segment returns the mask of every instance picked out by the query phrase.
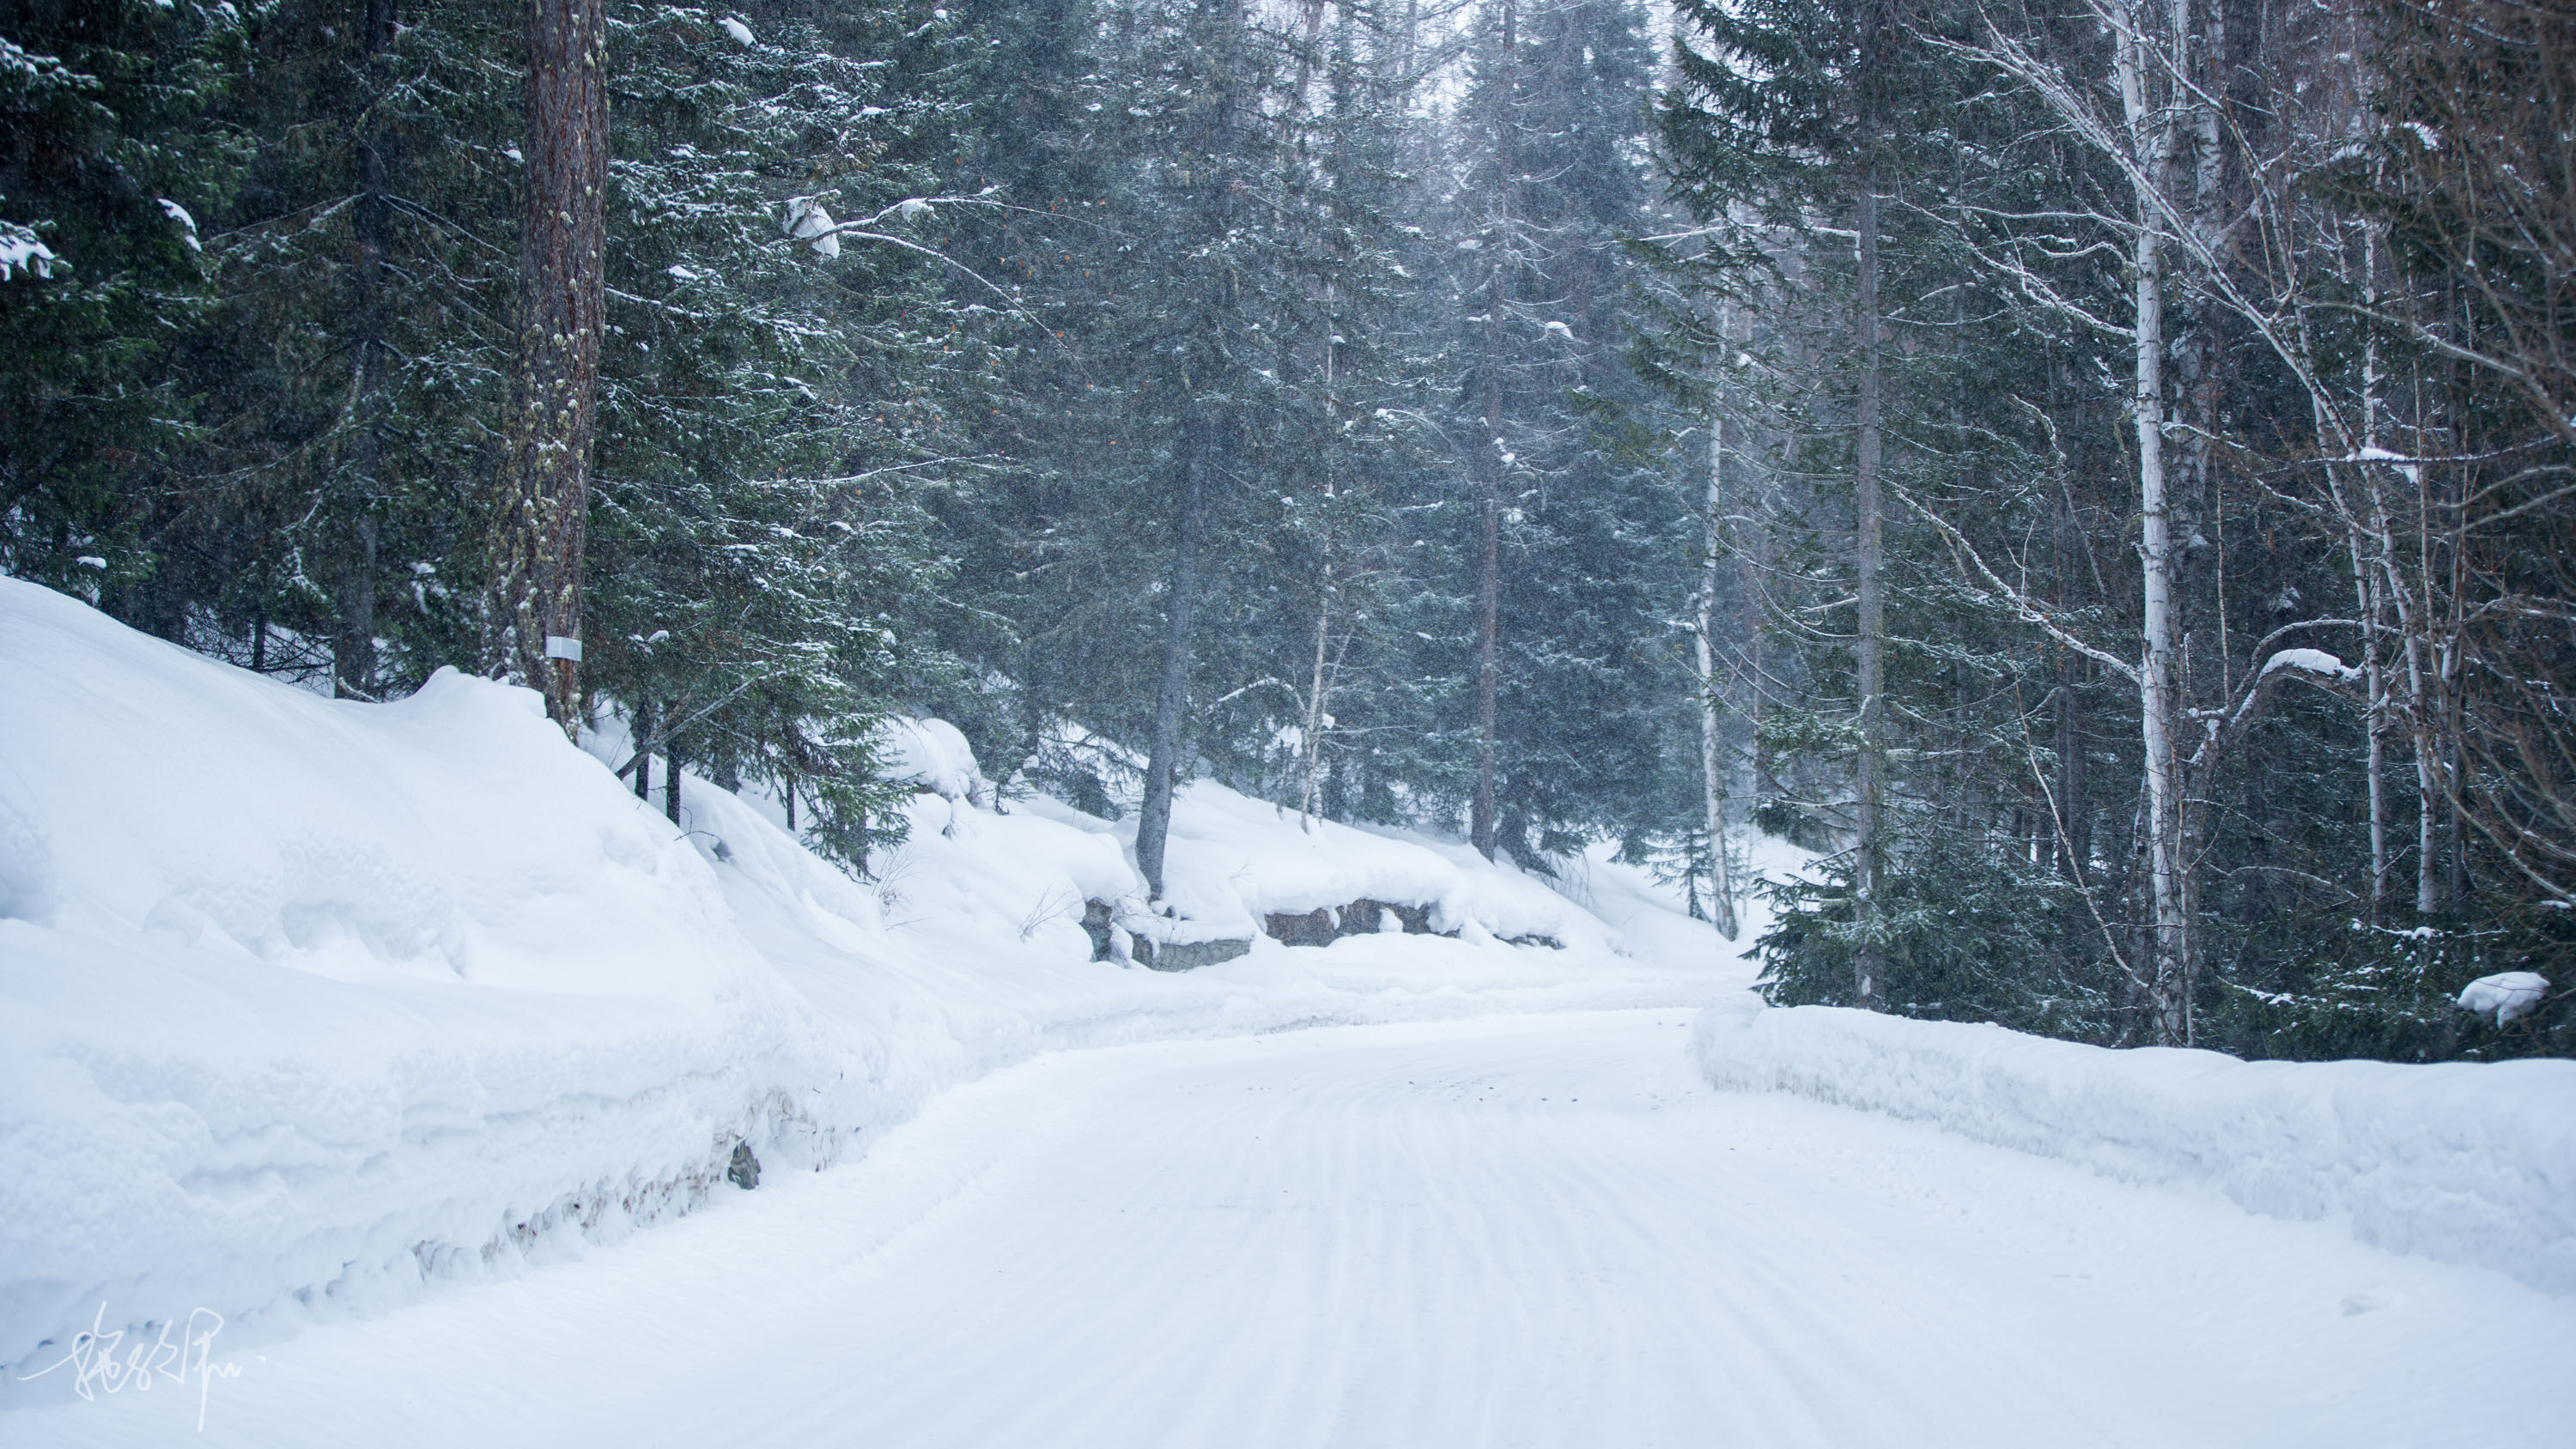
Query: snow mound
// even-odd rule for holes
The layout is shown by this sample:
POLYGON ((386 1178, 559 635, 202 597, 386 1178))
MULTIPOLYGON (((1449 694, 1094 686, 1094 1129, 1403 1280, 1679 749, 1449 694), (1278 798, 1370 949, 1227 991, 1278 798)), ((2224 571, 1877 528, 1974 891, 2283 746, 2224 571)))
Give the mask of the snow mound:
POLYGON ((1708 1080, 1720 1089, 1781 1092, 1936 1125, 1980 1141, 2075 1163, 2128 1182, 2215 1188, 2247 1211, 2291 1219, 2344 1219, 2357 1239, 2393 1251, 2496 1269, 2553 1292, 2576 1293, 2576 1061, 2430 1065, 2248 1062, 2210 1051, 2150 1048, 2115 1050, 2037 1038, 1990 1026, 1914 1021, 1835 1007, 1764 1008, 1749 998, 1704 1011, 1694 1030, 1693 1050, 1708 1080))
POLYGON ((982 774, 968 741, 954 725, 941 719, 895 717, 880 726, 877 737, 881 768, 887 779, 911 783, 946 800, 989 804, 991 785, 982 774))

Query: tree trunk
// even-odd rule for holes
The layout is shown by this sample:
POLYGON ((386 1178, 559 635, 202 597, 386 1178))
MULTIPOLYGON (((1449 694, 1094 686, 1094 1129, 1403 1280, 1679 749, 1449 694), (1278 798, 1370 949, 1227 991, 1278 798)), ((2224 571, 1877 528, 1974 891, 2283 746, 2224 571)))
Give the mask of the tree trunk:
POLYGON ((1308 107, 1308 97, 1312 79, 1319 58, 1318 47, 1322 22, 1326 7, 1325 0, 1300 0, 1302 12, 1300 20, 1300 42, 1297 48, 1296 74, 1289 100, 1293 115, 1304 113, 1308 107))
POLYGON ((521 227, 519 336, 495 487, 492 614, 495 661, 506 676, 542 690, 550 716, 570 735, 578 732, 582 564, 587 488, 595 423, 597 363, 603 328, 604 204, 608 176, 605 0, 529 0, 521 227))
POLYGON ((358 516, 353 529, 354 550, 342 586, 339 628, 334 650, 334 695, 372 700, 376 696, 375 619, 378 531, 372 511, 380 491, 385 376, 388 353, 382 283, 390 224, 389 184, 380 128, 374 114, 386 87, 385 56, 396 36, 394 0, 366 0, 361 46, 369 113, 360 128, 356 150, 357 198, 353 209, 355 318, 358 516))
POLYGON ((2176 133, 2171 115, 2158 119, 2149 110, 2145 6, 2132 6, 2116 39, 2117 72, 2126 118, 2139 163, 2136 203, 2140 228, 2133 247, 2135 334, 2133 400, 2140 480, 2142 599, 2142 665, 2140 676, 2152 966, 2148 986, 2158 1042, 2184 1045, 2191 1037, 2192 955, 2182 856, 2182 798, 2178 758, 2173 554, 2164 452, 2164 311, 2161 234, 2166 224, 2157 193, 2171 167, 2176 133))
MULTIPOLYGON (((353 529, 355 548, 343 584, 338 635, 334 649, 334 697, 376 699, 374 634, 378 526, 373 516, 360 516, 353 529)), ((362 441, 362 453, 374 454, 373 439, 362 441)), ((361 473, 371 486, 373 472, 371 462, 361 473)))
POLYGON ((652 770, 652 714, 649 706, 638 705, 633 717, 636 763, 633 787, 638 800, 649 798, 652 770))
MULTIPOLYGON (((2372 925, 2381 925, 2391 863, 2388 833, 2388 805, 2384 766, 2384 739, 2388 699, 2381 640, 2384 606, 2379 573, 2364 550, 2364 539, 2356 519, 2348 528, 2364 633, 2366 764, 2372 874, 2369 897, 2372 925)), ((2365 456, 2377 452, 2380 378, 2379 340, 2375 326, 2365 335, 2361 432, 2365 456)), ((2375 225, 2365 220, 2362 228, 2365 307, 2374 316, 2381 305, 2377 285, 2377 235, 2375 225)), ((2375 499, 2381 485, 2376 470, 2364 468, 2360 484, 2375 499)), ((2387 547, 2386 539, 2370 540, 2373 550, 2387 547)), ((2373 508, 2374 517, 2385 509, 2373 508)))
POLYGON ((2056 740, 2058 759, 2057 808, 2065 835, 2062 847, 2065 879, 2082 886, 2090 880, 2090 812, 2085 796, 2083 721, 2077 687, 2081 677, 2079 660, 2072 651, 2060 651, 2058 670, 2056 740))
POLYGON ((1504 314, 1511 243, 1512 190, 1516 174, 1515 119, 1512 112, 1517 90, 1516 10, 1512 0, 1501 0, 1491 111, 1486 120, 1496 164, 1492 235, 1487 246, 1484 353, 1480 374, 1484 428, 1476 466, 1480 495, 1478 546, 1476 727, 1478 732, 1477 772, 1470 803, 1470 843, 1484 858, 1493 859, 1497 848, 1496 789, 1499 669, 1498 654, 1499 532, 1504 476, 1502 371, 1504 314))
MULTIPOLYGON (((1772 662, 1766 646, 1765 627, 1769 618, 1750 588, 1741 601, 1743 612, 1739 615, 1750 698, 1748 723, 1752 740, 1751 785, 1754 811, 1783 796, 1774 749, 1765 731, 1774 684, 1771 676, 1772 662)), ((1766 481, 1762 505, 1745 513, 1749 537, 1738 540, 1752 555, 1754 577, 1768 578, 1776 564, 1776 551, 1769 510, 1778 506, 1776 481, 1766 481)))
MULTIPOLYGON (((1321 739, 1328 717, 1329 635, 1334 595, 1333 571, 1328 540, 1316 615, 1314 652, 1300 749, 1302 778, 1300 796, 1300 828, 1310 832, 1316 811, 1321 739)), ((1328 485, 1327 498, 1330 507, 1331 492, 1328 485)))
POLYGON ((1493 859, 1496 851, 1495 779, 1497 744, 1498 659, 1497 654, 1500 487, 1499 386, 1488 382, 1487 420, 1488 444, 1484 451, 1487 476, 1480 491, 1477 615, 1477 678, 1475 715, 1478 734, 1477 771, 1470 808, 1471 845, 1487 859, 1493 859))
MULTIPOLYGON (((2436 687, 2423 658, 2432 629, 2429 563, 2424 570, 2427 598, 2415 598, 2396 563, 2392 517, 2377 471, 2365 469, 2363 487, 2371 511, 2370 530, 2376 558, 2379 603, 2393 610, 2407 686, 2418 800, 2416 912, 2427 916, 2439 908, 2440 819, 2449 807, 2439 776, 2440 711, 2435 700, 2436 687)), ((2375 617, 2365 616, 2375 632, 2375 617)))
POLYGON ((2419 916, 2429 916, 2439 909, 2440 820, 2444 805, 2439 777, 2437 734, 2417 641, 2410 632, 2403 645, 2410 685, 2422 723, 2418 726, 2415 761, 2418 793, 2417 874, 2415 909, 2419 916))
MULTIPOLYGON (((2055 745, 2058 768, 2055 807, 2065 879, 2088 891, 2091 878, 2090 811, 2086 796, 2084 722, 2079 687, 2085 682, 2084 661, 2074 650, 2057 649, 2055 745)), ((2056 493, 2053 571, 2059 592, 2057 602, 2061 613, 2076 609, 2084 595, 2076 561, 2086 547, 2073 499, 2069 466, 2064 452, 2052 436, 2052 480, 2056 493)), ((2059 405, 2060 363, 2052 356, 2048 371, 2049 402, 2052 410, 2059 405)))
MULTIPOLYGON (((1221 422, 1194 405, 1183 424, 1173 563, 1166 599, 1166 634, 1135 847, 1138 869, 1147 881, 1150 899, 1161 899, 1170 821, 1187 723, 1198 556, 1204 532, 1206 474, 1214 464, 1221 422)), ((1233 206, 1236 133, 1242 108, 1244 0, 1224 0, 1224 24, 1210 79, 1215 89, 1200 226, 1210 241, 1225 236, 1233 206)), ((1229 330, 1238 304, 1231 272, 1219 277, 1214 316, 1204 320, 1208 330, 1220 336, 1229 330)), ((1179 377, 1184 397, 1194 394, 1187 366, 1179 377)))
MULTIPOLYGON (((1301 741, 1300 829, 1311 833, 1317 808, 1321 742, 1328 718, 1328 686, 1332 673, 1328 660, 1330 627, 1336 597, 1334 541, 1335 510, 1338 495, 1333 473, 1333 458, 1327 454, 1323 490, 1325 521, 1321 539, 1322 567, 1317 600, 1313 659, 1301 741)), ((1338 438, 1340 411, 1335 391, 1336 375, 1335 338, 1330 329, 1336 287, 1328 280, 1325 287, 1327 338, 1322 349, 1325 421, 1332 437, 1338 438)))
POLYGON ((1203 525, 1204 429, 1193 423, 1182 465, 1181 488, 1172 571, 1166 597, 1166 627, 1159 692, 1136 837, 1137 865, 1149 885, 1150 898, 1160 899, 1164 886, 1164 866, 1173 795, 1187 712, 1198 553, 1203 525))
MULTIPOLYGON (((678 826, 682 821, 682 787, 683 763, 676 738, 664 742, 664 755, 666 780, 665 793, 666 816, 673 825, 678 826)), ((678 711, 675 705, 669 712, 675 716, 678 711)))
POLYGON ((1856 771, 1854 891, 1859 946, 1855 954, 1855 1004, 1875 1010, 1883 1003, 1884 949, 1879 930, 1879 897, 1883 863, 1882 818, 1884 779, 1884 624, 1880 582, 1881 526, 1879 490, 1882 444, 1880 422, 1882 367, 1880 341, 1878 176, 1874 159, 1866 169, 1859 205, 1856 333, 1862 360, 1856 411, 1855 552, 1858 594, 1855 656, 1861 737, 1856 771))
POLYGON ((1725 511, 1723 460, 1725 431, 1723 416, 1713 404, 1709 417, 1709 466, 1705 501, 1703 574, 1695 608, 1694 637, 1700 698, 1704 817, 1711 859, 1711 920, 1725 940, 1735 941, 1739 930, 1726 845, 1721 706, 1714 639, 1725 511))

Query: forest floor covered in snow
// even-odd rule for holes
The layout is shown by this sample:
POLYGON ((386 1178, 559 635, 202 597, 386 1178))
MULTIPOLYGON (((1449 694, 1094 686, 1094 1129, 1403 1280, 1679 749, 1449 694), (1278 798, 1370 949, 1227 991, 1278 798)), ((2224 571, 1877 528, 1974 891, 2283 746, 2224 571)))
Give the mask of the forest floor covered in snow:
POLYGON ((1314 1025, 1704 1000, 1744 969, 1638 873, 1605 862, 1585 870, 1586 911, 1537 880, 1438 840, 1317 824, 1204 783, 1184 793, 1175 821, 1169 913, 1146 910, 1125 828, 1037 797, 979 807, 952 769, 926 771, 906 844, 879 853, 873 881, 854 881, 781 830, 774 806, 690 780, 681 829, 544 721, 533 694, 443 672, 415 697, 383 706, 326 700, 133 632, 63 595, 0 578, 0 1363, 23 1373, 98 1319, 129 1327, 221 1312, 233 1338, 401 1303, 429 1284, 503 1278, 674 1216, 722 1192, 737 1144, 778 1177, 854 1157, 942 1090, 1047 1050, 1314 1025), (1082 917, 1093 900, 1114 904, 1120 938, 1249 941, 1241 958, 1179 973, 1098 960, 1082 917), (1410 907, 1421 922, 1292 949, 1261 933, 1266 914, 1342 906, 1365 896, 1410 907))
POLYGON ((2254 1067, 2205 1054, 2110 1053, 1980 1029, 1748 1009, 1751 967, 1645 874, 1597 857, 1550 884, 1431 837, 1318 824, 1204 783, 1179 802, 1168 915, 1145 904, 1120 824, 988 788, 965 759, 926 764, 908 841, 857 882, 799 847, 768 804, 691 779, 678 827, 544 722, 531 695, 447 673, 397 704, 329 702, 133 633, 68 598, 0 579, 0 1366, 0 1441, 140 1444, 203 1425, 218 1442, 525 1443, 2544 1444, 2568 1421, 2576 1169, 2576 1065, 2254 1067), (94 1326, 147 1345, 168 1326, 180 1356, 120 1381, 77 1335, 94 1326), (1137 943, 1250 942, 1241 957, 1175 973, 1128 964, 1137 943), (1264 927, 1301 918, 1377 928, 1292 947, 1264 927), (197 1314, 224 1325, 195 1363, 239 1371, 182 1380, 197 1314))

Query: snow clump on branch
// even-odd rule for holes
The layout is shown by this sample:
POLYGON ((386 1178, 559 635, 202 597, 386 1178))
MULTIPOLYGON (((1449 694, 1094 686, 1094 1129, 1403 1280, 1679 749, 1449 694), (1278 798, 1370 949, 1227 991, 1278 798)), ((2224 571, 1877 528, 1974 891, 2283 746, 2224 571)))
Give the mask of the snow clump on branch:
POLYGON ((785 235, 798 239, 811 239, 811 250, 819 256, 833 258, 839 255, 840 245, 835 222, 819 197, 806 196, 788 198, 782 229, 785 235))
POLYGON ((2492 1016, 2499 1027, 2532 1013, 2544 1002, 2551 984, 2547 978, 2533 972, 2515 971, 2489 975, 2470 982, 2459 994, 2456 1002, 2461 1008, 2482 1016, 2492 1016))
POLYGON ((2333 654, 2315 648, 2296 648, 2276 652, 2266 660, 2260 671, 2262 675, 2288 670, 2348 682, 2359 679, 2362 671, 2346 664, 2333 654))

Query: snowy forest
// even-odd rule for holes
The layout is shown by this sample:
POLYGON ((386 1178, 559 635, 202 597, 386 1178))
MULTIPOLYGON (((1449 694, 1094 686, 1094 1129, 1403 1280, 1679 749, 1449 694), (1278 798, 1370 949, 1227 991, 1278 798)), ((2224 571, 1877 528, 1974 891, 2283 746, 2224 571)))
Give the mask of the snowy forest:
POLYGON ((447 666, 540 687, 558 724, 622 727, 629 786, 679 819, 681 776, 775 792, 808 845, 862 878, 903 827, 876 724, 897 714, 954 720, 993 777, 1135 825, 1135 864, 1159 894, 1175 786, 1207 778, 1303 818, 1443 831, 1541 878, 1608 840, 1730 937, 1754 889, 1765 995, 2117 1045, 2201 1045, 2252 1058, 2430 1060, 2576 1054, 2576 1010, 2555 994, 2475 1017, 2452 998, 2497 972, 2576 976, 2576 9, 2563 0, 1674 0, 745 0, 731 9, 624 0, 8 0, 0 31, 0 567, 190 649, 346 699, 396 699, 447 666), (1726 845, 1729 821, 1822 853, 1816 871, 1766 882, 1726 845))

